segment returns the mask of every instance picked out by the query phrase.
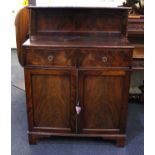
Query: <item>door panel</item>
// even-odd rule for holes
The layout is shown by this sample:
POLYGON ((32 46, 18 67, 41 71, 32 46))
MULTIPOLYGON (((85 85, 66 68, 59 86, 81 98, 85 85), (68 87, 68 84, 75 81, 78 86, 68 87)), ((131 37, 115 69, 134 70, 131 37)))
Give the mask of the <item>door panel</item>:
POLYGON ((75 83, 74 85, 75 80, 74 71, 57 69, 58 70, 52 69, 54 70, 33 70, 29 71, 30 81, 30 83, 31 87, 29 88, 31 92, 32 101, 28 103, 32 105, 33 125, 33 128, 45 130, 46 129, 50 130, 50 129, 54 132, 61 131, 63 130, 67 132, 74 130, 74 108, 75 100, 74 102, 75 94, 75 87, 74 89, 75 83))
POLYGON ((64 75, 33 75, 32 78, 33 97, 34 115, 34 120, 35 126, 46 126, 51 127, 49 126, 56 127, 69 127, 70 106, 70 84, 69 77, 64 75))
POLYGON ((125 92, 124 88, 126 73, 125 71, 112 71, 108 70, 102 71, 88 70, 90 71, 79 71, 79 87, 80 92, 81 92, 79 96, 82 109, 81 114, 83 118, 83 120, 81 120, 81 125, 80 125, 82 132, 94 132, 101 132, 106 131, 106 129, 110 131, 118 131, 115 129, 119 129, 121 114, 124 102, 124 98, 123 95, 128 92, 125 92))

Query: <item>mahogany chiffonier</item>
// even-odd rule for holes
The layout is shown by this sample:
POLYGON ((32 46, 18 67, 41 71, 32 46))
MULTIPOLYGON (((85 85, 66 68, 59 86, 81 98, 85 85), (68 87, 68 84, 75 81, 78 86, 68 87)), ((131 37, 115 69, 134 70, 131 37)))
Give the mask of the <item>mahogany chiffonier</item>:
MULTIPOLYGON (((104 139, 115 140, 118 147, 125 144, 127 118, 128 98, 133 47, 129 43, 127 37, 128 7, 115 7, 109 8, 105 7, 73 7, 42 7, 30 6, 24 9, 29 12, 29 24, 27 40, 22 45, 18 37, 19 31, 17 34, 18 56, 20 64, 23 66, 25 75, 26 99, 28 122, 29 144, 36 144, 38 139, 42 137, 59 136, 86 137, 100 137, 104 139)), ((16 26, 17 31, 22 28, 16 26)))

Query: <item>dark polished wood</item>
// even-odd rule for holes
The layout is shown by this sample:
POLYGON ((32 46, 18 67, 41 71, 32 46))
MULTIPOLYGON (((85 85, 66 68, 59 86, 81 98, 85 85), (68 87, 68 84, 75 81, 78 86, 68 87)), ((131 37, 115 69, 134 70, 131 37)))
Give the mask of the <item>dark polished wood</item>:
POLYGON ((23 59, 22 45, 29 37, 29 25, 30 21, 29 14, 29 10, 26 8, 22 8, 21 11, 20 9, 18 13, 17 13, 15 21, 16 35, 17 51, 19 63, 22 65, 23 65, 23 61, 24 57, 23 59))
POLYGON ((23 44, 19 43, 22 48, 18 51, 18 56, 21 64, 24 68, 26 92, 26 100, 29 132, 29 144, 36 144, 39 138, 43 137, 58 136, 85 137, 100 137, 104 139, 115 140, 118 146, 124 146, 125 142, 125 136, 127 119, 128 99, 128 95, 130 80, 130 73, 132 66, 132 58, 133 46, 128 42, 127 35, 128 12, 128 8, 123 7, 111 8, 65 8, 43 7, 28 7, 30 15, 29 34, 29 38, 23 44))
POLYGON ((38 34, 46 34, 50 35, 50 33, 55 32, 92 32, 110 32, 112 31, 116 33, 121 33, 122 35, 126 35, 127 31, 127 26, 126 28, 128 12, 123 8, 77 8, 79 7, 73 8, 63 8, 59 7, 55 8, 54 7, 50 9, 49 7, 31 7, 30 5, 31 22, 30 27, 30 33, 32 38, 38 34))
POLYGON ((135 48, 134 47, 133 55, 133 59, 132 70, 134 70, 143 71, 144 69, 144 16, 142 15, 135 16, 133 15, 134 16, 129 16, 128 21, 128 38, 131 44, 133 44, 135 48))
POLYGON ((97 49, 85 48, 81 49, 75 48, 63 48, 55 49, 53 48, 52 50, 47 48, 42 49, 38 49, 34 48, 32 50, 26 49, 25 52, 25 59, 24 64, 27 66, 45 66, 49 67, 53 66, 58 67, 67 67, 76 66, 77 62, 79 67, 129 67, 131 66, 132 56, 132 50, 125 48, 127 49, 118 48, 114 50, 114 48, 105 48, 97 49))
MULTIPOLYGON (((130 42, 134 45, 133 56, 132 67, 132 71, 144 71, 144 15, 132 15, 134 16, 129 16, 128 21, 128 38, 130 42)), ((139 94, 131 94, 133 93, 129 94, 129 101, 135 101, 133 102, 143 103, 141 99, 140 98, 139 94), (135 100, 130 100, 135 98, 135 96, 138 96, 139 99, 135 100)), ((142 94, 141 96, 143 96, 142 94)))
POLYGON ((92 131, 92 133, 101 133, 107 129, 115 130, 120 132, 122 127, 124 131, 124 129, 126 125, 120 121, 122 111, 122 107, 126 107, 127 102, 125 101, 124 103, 124 99, 123 97, 124 91, 128 89, 128 86, 126 89, 125 86, 124 81, 128 82, 127 81, 128 75, 129 77, 128 71, 120 70, 94 70, 94 71, 86 69, 87 70, 79 70, 79 100, 81 104, 82 111, 81 113, 82 117, 81 124, 82 122, 81 131, 83 133, 87 133, 87 131, 92 131), (120 125, 121 123, 121 127, 120 129, 120 125), (113 91, 114 93, 111 92, 113 91))
POLYGON ((74 113, 73 115, 75 105, 74 107, 75 101, 71 99, 75 97, 74 88, 71 87, 75 85, 74 83, 75 81, 74 70, 57 69, 49 70, 40 70, 42 69, 34 70, 29 70, 25 69, 26 76, 29 76, 29 79, 31 79, 31 87, 27 86, 30 82, 26 83, 26 91, 32 93, 28 93, 28 100, 29 104, 32 104, 33 110, 32 108, 33 113, 29 116, 33 115, 33 123, 32 121, 33 127, 31 128, 35 128, 37 130, 46 128, 51 129, 52 132, 60 130, 60 132, 70 132, 74 127, 74 126, 70 124, 74 122, 72 119, 74 115, 74 113), (31 100, 32 99, 33 104, 29 99, 31 100))

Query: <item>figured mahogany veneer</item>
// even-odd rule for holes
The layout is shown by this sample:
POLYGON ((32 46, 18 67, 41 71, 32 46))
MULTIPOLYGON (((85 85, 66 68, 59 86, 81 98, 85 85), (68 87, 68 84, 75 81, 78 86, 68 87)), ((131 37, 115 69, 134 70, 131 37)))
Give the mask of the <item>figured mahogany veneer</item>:
POLYGON ((29 131, 28 132, 30 144, 36 144, 40 137, 58 136, 85 137, 100 137, 104 139, 117 140, 117 146, 124 146, 125 142, 125 136, 127 117, 128 97, 128 93, 130 81, 130 74, 132 62, 132 57, 133 47, 128 43, 127 36, 127 28, 128 8, 68 8, 42 7, 28 7, 30 16, 29 33, 29 39, 21 45, 18 56, 20 64, 24 67, 26 92, 26 99, 29 131))
POLYGON ((132 54, 131 50, 125 49, 118 49, 112 50, 114 49, 95 49, 93 50, 88 48, 84 48, 81 50, 77 49, 79 48, 72 49, 74 48, 55 49, 49 50, 51 49, 39 49, 25 50, 25 65, 28 66, 44 66, 49 67, 53 66, 62 67, 69 67, 78 65, 80 67, 130 67, 131 65, 132 58, 132 54))
POLYGON ((72 49, 73 50, 68 49, 64 50, 65 49, 51 49, 53 50, 45 49, 36 49, 32 50, 26 50, 26 57, 25 64, 28 66, 33 66, 31 65, 40 66, 69 66, 67 67, 74 65, 75 65, 74 58, 74 52, 73 54, 74 50, 72 49))

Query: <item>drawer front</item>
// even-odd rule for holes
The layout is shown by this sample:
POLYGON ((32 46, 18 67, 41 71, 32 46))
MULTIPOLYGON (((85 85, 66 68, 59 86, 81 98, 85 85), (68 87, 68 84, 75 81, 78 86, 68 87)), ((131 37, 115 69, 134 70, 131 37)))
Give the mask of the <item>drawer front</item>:
POLYGON ((86 67, 127 67, 131 66, 132 54, 132 50, 126 49, 93 49, 95 50, 89 49, 69 49, 65 48, 63 49, 33 49, 27 50, 25 51, 26 55, 25 60, 27 66, 37 66, 52 67, 50 66, 59 67, 69 67, 73 66, 86 67))
POLYGON ((63 67, 68 66, 72 66, 76 63, 74 63, 73 51, 71 50, 62 50, 64 49, 57 50, 51 49, 53 50, 43 49, 30 49, 32 50, 28 50, 24 53, 26 53, 26 65, 29 66, 60 66, 58 67, 65 66, 63 67))
POLYGON ((82 57, 79 62, 81 67, 127 67, 131 65, 132 55, 132 50, 113 49, 109 50, 107 49, 104 49, 100 50, 83 50, 83 52, 81 52, 82 57))

